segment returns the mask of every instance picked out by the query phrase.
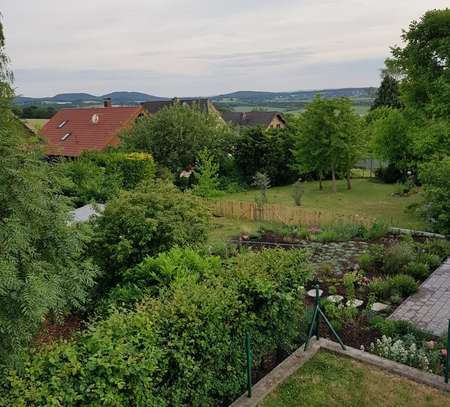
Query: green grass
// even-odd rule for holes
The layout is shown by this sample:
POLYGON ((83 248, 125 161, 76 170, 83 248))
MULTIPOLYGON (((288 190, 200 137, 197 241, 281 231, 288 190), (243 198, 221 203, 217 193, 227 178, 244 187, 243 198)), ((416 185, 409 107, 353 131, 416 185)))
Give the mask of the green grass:
POLYGON ((42 128, 48 121, 50 119, 23 119, 24 123, 25 122, 36 131, 39 132, 42 128))
POLYGON ((378 407, 441 407, 450 405, 450 395, 442 393, 433 388, 421 385, 371 366, 343 357, 320 351, 296 373, 265 399, 259 407, 298 407, 302 406, 315 407, 361 407, 365 406, 378 407))
MULTIPOLYGON (((331 181, 324 181, 324 191, 319 191, 318 182, 305 182, 305 192, 302 203, 304 208, 331 212, 344 215, 357 214, 364 217, 376 219, 393 226, 417 229, 425 229, 425 224, 417 216, 407 209, 408 205, 420 202, 420 193, 407 197, 400 197, 392 195, 396 190, 396 185, 379 183, 371 179, 353 179, 353 190, 347 190, 345 181, 338 180, 338 193, 331 192, 331 181)), ((292 186, 272 187, 268 192, 268 202, 289 206, 296 206, 291 196, 292 186)), ((228 194, 216 199, 244 201, 254 201, 257 192, 253 190, 244 192, 228 194)))

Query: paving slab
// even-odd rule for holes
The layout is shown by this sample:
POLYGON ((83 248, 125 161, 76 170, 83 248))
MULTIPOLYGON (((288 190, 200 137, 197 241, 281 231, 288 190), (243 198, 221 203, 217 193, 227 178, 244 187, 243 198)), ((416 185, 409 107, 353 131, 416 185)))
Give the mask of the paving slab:
POLYGON ((399 320, 407 320, 419 328, 435 335, 440 336, 446 333, 448 326, 448 321, 450 318, 450 256, 437 268, 419 288, 418 292, 408 298, 391 314, 390 319, 399 320))

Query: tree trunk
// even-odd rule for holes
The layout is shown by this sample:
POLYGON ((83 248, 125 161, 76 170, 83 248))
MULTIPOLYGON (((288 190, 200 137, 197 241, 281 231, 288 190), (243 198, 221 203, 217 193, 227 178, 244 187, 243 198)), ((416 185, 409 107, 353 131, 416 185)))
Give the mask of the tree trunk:
POLYGON ((334 164, 331 169, 332 175, 332 190, 335 194, 337 192, 336 181, 336 176, 334 164))
POLYGON ((347 189, 350 190, 352 189, 351 174, 351 170, 348 170, 346 175, 347 185, 347 189))
POLYGON ((322 173, 320 173, 319 176, 319 190, 323 190, 322 179, 322 173))

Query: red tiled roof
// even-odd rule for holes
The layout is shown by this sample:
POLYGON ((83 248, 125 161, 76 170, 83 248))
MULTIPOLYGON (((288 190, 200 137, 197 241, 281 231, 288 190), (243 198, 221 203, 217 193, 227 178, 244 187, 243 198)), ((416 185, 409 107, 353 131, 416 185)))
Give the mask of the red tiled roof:
POLYGON ((103 150, 110 145, 114 146, 120 143, 118 133, 132 123, 145 110, 140 106, 135 107, 111 107, 85 108, 63 109, 59 111, 46 123, 41 132, 46 144, 45 151, 47 155, 54 156, 79 156, 82 151, 89 150, 103 150), (61 127, 59 127, 65 120, 67 122, 61 127), (65 140, 61 140, 66 136, 65 140))

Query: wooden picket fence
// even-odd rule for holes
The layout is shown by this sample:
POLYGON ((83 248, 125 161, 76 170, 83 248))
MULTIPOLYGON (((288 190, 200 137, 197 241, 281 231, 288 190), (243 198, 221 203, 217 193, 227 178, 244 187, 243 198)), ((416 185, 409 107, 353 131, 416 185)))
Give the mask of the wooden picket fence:
POLYGON ((289 207, 277 204, 270 204, 258 205, 253 202, 249 202, 226 200, 211 201, 212 211, 215 216, 249 220, 254 221, 263 221, 286 224, 303 225, 311 226, 341 221, 351 223, 358 223, 368 225, 374 222, 372 219, 358 215, 342 214, 335 213, 331 211, 325 211, 313 210, 300 207, 289 207))

